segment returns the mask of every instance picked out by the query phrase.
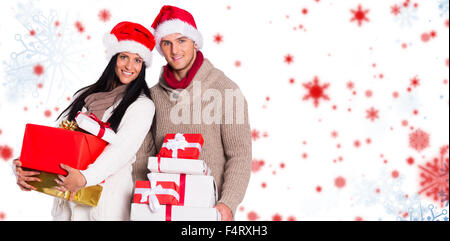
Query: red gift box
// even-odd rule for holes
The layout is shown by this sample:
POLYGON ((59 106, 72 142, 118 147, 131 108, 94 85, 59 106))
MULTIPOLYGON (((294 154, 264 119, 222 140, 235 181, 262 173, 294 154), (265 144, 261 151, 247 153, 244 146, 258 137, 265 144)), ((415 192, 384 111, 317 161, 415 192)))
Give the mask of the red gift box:
POLYGON ((31 124, 27 124, 25 130, 20 158, 23 167, 25 167, 47 172, 65 175, 69 174, 59 167, 61 163, 79 170, 85 170, 89 164, 93 163, 103 151, 107 144, 105 141, 92 135, 64 129, 31 124))
POLYGON ((198 159, 203 146, 204 141, 201 134, 182 134, 179 133, 175 134, 166 134, 162 147, 158 155, 162 157, 175 158, 194 159, 198 159))
MULTIPOLYGON (((162 188, 154 192, 158 200, 159 204, 172 205, 179 205, 179 190, 178 186, 175 182, 163 181, 157 181, 155 186, 161 186, 162 188)), ((150 181, 136 181, 135 190, 133 198, 133 203, 149 204, 150 194, 150 190, 152 189, 150 181)))

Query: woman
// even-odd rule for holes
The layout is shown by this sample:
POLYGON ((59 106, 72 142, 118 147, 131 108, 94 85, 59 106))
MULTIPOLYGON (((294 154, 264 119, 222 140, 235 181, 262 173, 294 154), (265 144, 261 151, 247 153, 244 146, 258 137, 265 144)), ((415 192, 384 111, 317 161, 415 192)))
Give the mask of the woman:
MULTIPOLYGON (((129 220, 130 203, 133 190, 132 173, 132 165, 136 158, 136 153, 142 144, 147 133, 149 132, 155 111, 155 107, 150 98, 149 89, 145 80, 145 68, 150 66, 152 58, 152 51, 155 45, 155 41, 151 32, 139 24, 128 22, 121 22, 114 27, 110 34, 105 37, 105 43, 110 61, 103 73, 97 82, 80 90, 75 94, 74 101, 61 114, 58 119, 74 120, 78 111, 95 114, 102 121, 109 122, 111 127, 116 133, 116 137, 113 142, 108 144, 101 155, 84 171, 77 170, 65 165, 60 166, 68 172, 66 177, 59 175, 57 180, 59 190, 73 193, 71 200, 77 191, 84 187, 98 184, 104 181, 102 195, 96 208, 77 204, 59 198, 55 198, 52 214, 55 220, 129 220)), ((17 177, 17 183, 22 190, 28 191, 35 188, 25 182, 27 181, 39 181, 38 177, 32 177, 40 173, 23 171, 19 160, 14 160, 17 177)))

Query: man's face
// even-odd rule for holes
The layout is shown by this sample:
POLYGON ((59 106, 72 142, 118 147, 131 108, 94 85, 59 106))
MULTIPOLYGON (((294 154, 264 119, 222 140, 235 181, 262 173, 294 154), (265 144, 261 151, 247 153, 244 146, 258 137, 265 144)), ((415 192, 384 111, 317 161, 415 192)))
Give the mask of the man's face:
POLYGON ((160 46, 166 60, 171 67, 176 71, 189 70, 192 66, 195 60, 196 54, 196 49, 197 45, 190 39, 178 33, 174 33, 165 36, 161 39, 160 46))

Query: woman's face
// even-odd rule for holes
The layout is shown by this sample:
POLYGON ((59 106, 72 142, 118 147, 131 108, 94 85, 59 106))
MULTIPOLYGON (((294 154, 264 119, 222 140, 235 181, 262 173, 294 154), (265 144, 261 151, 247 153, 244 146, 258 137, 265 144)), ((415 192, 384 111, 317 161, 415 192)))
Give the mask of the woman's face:
POLYGON ((123 84, 127 84, 131 82, 137 78, 142 68, 143 64, 143 59, 137 54, 135 54, 127 52, 122 52, 118 54, 115 71, 117 76, 119 77, 121 83, 123 84))

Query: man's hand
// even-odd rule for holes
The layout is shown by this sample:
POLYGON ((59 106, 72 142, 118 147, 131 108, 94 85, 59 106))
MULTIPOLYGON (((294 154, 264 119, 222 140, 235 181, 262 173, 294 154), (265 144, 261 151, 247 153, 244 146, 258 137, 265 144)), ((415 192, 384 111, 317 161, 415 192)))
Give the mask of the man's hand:
POLYGON ((60 167, 68 172, 67 176, 58 175, 59 179, 55 179, 59 186, 60 185, 57 189, 63 192, 70 191, 71 193, 69 200, 72 201, 78 191, 86 185, 86 180, 79 170, 72 168, 69 166, 60 163, 60 167))
POLYGON ((221 221, 232 221, 233 219, 233 217, 231 209, 229 207, 222 203, 218 203, 214 208, 216 208, 219 212, 221 215, 221 221))

